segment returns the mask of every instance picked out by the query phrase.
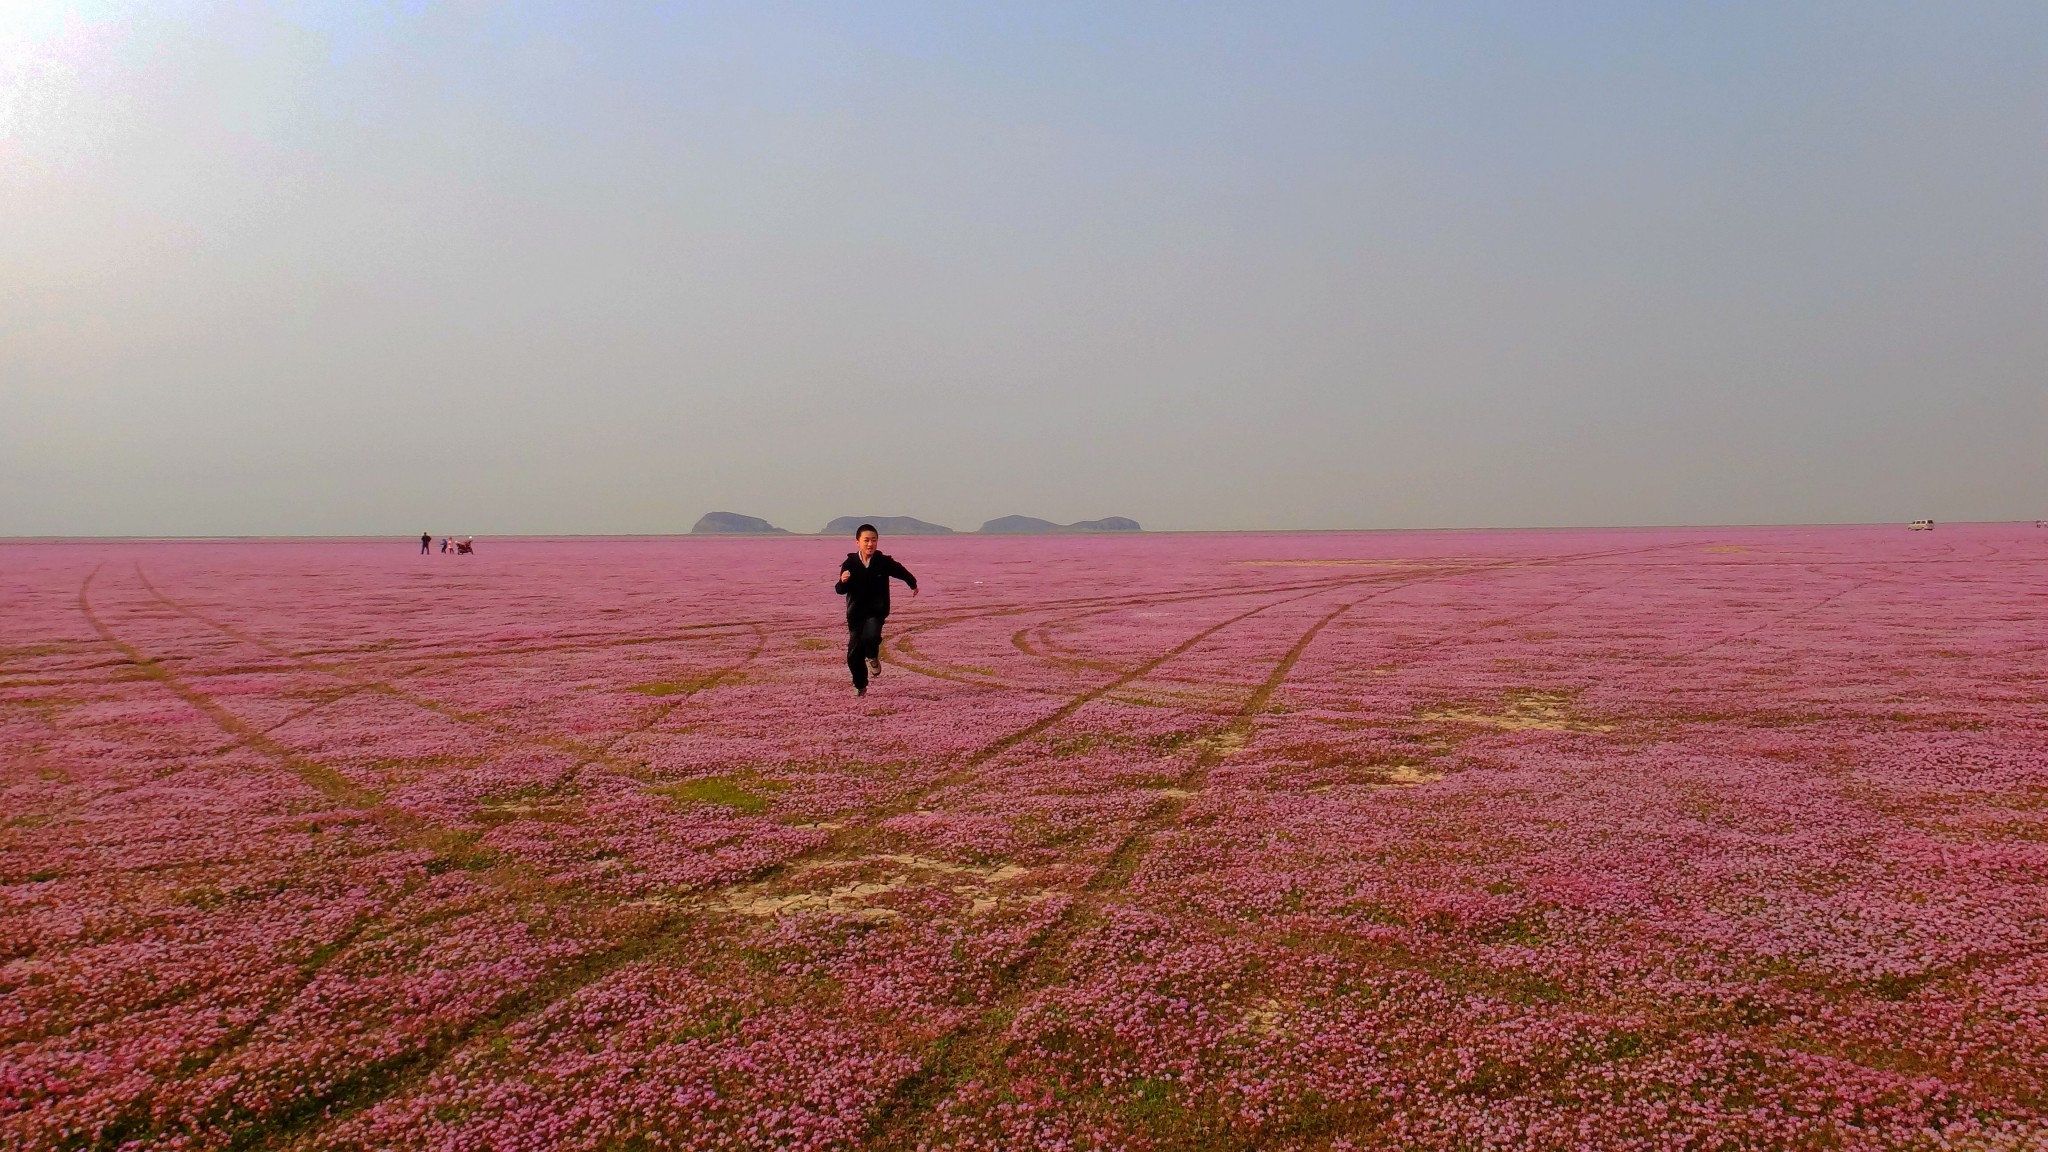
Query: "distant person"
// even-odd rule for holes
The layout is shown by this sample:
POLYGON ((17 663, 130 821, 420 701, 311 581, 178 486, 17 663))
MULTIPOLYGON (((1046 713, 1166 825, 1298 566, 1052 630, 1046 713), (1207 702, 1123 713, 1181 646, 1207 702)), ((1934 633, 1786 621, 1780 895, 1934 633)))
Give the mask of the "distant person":
POLYGON ((442 554, 446 554, 450 552, 450 538, 443 536, 440 541, 439 549, 442 554))
POLYGON ((425 555, 430 553, 433 538, 430 533, 423 533, 420 538, 421 550, 421 554, 425 555))
POLYGON ((839 571, 834 589, 846 597, 846 618, 849 634, 847 661, 857 697, 865 695, 870 678, 880 674, 879 655, 883 625, 890 611, 890 577, 902 580, 917 596, 917 581, 914 575, 894 559, 878 551, 878 530, 871 524, 861 524, 856 531, 857 551, 848 554, 839 571))

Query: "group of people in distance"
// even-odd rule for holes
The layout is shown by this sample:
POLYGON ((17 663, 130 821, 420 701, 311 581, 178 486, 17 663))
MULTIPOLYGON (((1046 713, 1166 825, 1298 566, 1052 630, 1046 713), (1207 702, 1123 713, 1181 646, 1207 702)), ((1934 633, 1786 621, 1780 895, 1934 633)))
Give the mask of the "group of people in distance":
MULTIPOLYGON (((439 551, 444 554, 474 554, 473 538, 467 537, 459 539, 443 536, 439 543, 439 551)), ((429 554, 433 548, 434 539, 431 533, 423 533, 420 538, 420 554, 429 554)))

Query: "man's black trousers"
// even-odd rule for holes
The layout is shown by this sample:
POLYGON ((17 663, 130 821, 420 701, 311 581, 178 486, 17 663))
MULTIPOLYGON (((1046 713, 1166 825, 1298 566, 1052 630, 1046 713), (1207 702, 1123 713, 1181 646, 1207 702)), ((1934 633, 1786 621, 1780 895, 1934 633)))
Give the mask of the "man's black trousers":
POLYGON ((870 616, 849 616, 847 620, 849 635, 847 661, 854 687, 865 690, 869 681, 866 660, 878 658, 883 624, 882 618, 870 616))

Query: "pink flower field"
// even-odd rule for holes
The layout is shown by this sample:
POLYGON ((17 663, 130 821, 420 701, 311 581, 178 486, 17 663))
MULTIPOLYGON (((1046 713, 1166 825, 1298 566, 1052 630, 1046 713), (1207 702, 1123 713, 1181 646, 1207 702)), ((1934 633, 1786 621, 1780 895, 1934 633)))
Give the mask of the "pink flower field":
POLYGON ((2048 1149, 2048 529, 1949 525, 1930 534, 1887 528, 885 539, 923 588, 897 598, 879 680, 853 697, 833 576, 847 542, 815 539, 483 540, 475 557, 418 556, 416 541, 0 544, 0 1146, 9 1149, 2048 1149))

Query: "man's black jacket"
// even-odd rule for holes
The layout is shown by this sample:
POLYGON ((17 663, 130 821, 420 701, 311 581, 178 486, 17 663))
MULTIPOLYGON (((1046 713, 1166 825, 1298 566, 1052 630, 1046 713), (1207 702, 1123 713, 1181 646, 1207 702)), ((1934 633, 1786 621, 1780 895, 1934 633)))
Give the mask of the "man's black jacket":
POLYGON ((918 583, 912 573, 892 558, 877 551, 868 564, 863 565, 857 552, 849 553, 839 571, 851 574, 843 584, 835 581, 834 590, 846 594, 846 610, 849 618, 886 618, 890 610, 889 577, 901 578, 914 592, 918 583))

